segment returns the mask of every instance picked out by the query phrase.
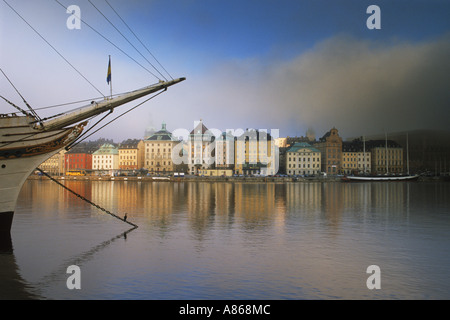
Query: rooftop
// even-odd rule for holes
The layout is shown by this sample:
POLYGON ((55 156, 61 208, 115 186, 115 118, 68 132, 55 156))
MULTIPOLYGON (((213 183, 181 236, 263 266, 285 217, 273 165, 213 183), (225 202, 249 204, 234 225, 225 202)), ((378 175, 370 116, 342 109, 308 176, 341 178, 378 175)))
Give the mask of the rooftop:
POLYGON ((287 152, 298 152, 303 149, 306 149, 310 151, 311 152, 320 152, 320 150, 316 148, 305 142, 298 142, 300 143, 296 143, 287 150, 287 152))
POLYGON ((166 124, 164 123, 162 123, 162 129, 154 133, 149 137, 145 140, 148 141, 175 141, 175 140, 172 135, 173 134, 166 129, 166 124))

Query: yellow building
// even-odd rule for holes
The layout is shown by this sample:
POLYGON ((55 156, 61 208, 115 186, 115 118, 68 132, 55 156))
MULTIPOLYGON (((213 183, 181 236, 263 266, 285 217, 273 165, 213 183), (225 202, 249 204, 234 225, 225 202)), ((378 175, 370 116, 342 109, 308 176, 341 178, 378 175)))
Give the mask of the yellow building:
POLYGON ((310 144, 304 142, 300 143, 296 143, 286 151, 286 173, 289 175, 316 175, 320 174, 321 166, 321 155, 320 150, 311 146, 310 144))
POLYGON ((165 122, 164 124, 163 122, 161 130, 154 133, 144 141, 145 149, 144 164, 144 168, 150 171, 150 173, 166 173, 174 171, 174 164, 172 158, 172 151, 175 145, 180 142, 174 139, 171 132, 167 131, 165 122))
POLYGON ((347 141, 343 142, 342 150, 341 173, 346 174, 356 174, 371 173, 371 152, 366 147, 365 143, 362 138, 358 138, 351 141, 347 141))
POLYGON ((224 133, 215 140, 215 164, 216 168, 220 168, 224 169, 226 168, 230 169, 234 168, 234 156, 235 136, 228 132, 224 133))
POLYGON ((357 168, 358 164, 358 160, 357 162, 358 157, 358 153, 353 151, 343 151, 342 154, 341 172, 345 174, 350 174, 355 173, 359 170, 357 168))
POLYGON ((144 167, 144 143, 142 140, 134 139, 130 139, 121 143, 118 150, 119 152, 119 170, 136 170, 140 169, 144 167))
POLYGON ((65 148, 45 161, 40 165, 39 166, 40 169, 51 175, 63 175, 64 173, 64 155, 66 152, 65 148))
POLYGON ((200 169, 199 168, 198 173, 200 176, 211 177, 229 177, 233 176, 233 170, 231 169, 215 168, 217 169, 200 169))
POLYGON ((235 143, 235 148, 234 152, 235 156, 235 173, 247 175, 252 174, 273 175, 277 173, 279 168, 279 152, 274 140, 270 134, 266 132, 252 129, 247 129, 242 135, 236 138, 235 143))
POLYGON ((376 174, 399 174, 404 173, 403 156, 403 148, 397 143, 391 140, 384 141, 382 140, 373 140, 366 142, 369 146, 371 152, 371 156, 372 172, 376 174))
POLYGON ((366 152, 360 151, 342 151, 342 163, 341 172, 344 174, 354 174, 371 173, 371 152, 367 151, 366 152))

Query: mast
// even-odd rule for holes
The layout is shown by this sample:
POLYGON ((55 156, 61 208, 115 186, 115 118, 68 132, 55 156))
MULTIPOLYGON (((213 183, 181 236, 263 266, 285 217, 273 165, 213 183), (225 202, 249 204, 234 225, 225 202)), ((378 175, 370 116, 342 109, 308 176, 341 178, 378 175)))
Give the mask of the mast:
POLYGON ((408 132, 406 138, 407 154, 407 175, 411 174, 409 172, 409 149, 408 136, 408 132))
POLYGON ((388 155, 387 140, 387 134, 385 131, 385 153, 386 169, 386 174, 388 174, 388 155))
POLYGON ((107 98, 98 102, 92 101, 90 105, 78 109, 72 112, 51 120, 44 122, 41 127, 36 125, 35 128, 40 130, 47 131, 63 128, 67 126, 90 118, 107 111, 111 111, 115 108, 119 106, 158 91, 167 89, 168 87, 185 80, 187 78, 179 78, 174 80, 163 82, 127 93, 112 99, 107 98))
POLYGON ((107 75, 107 81, 110 86, 110 98, 112 98, 112 80, 111 63, 111 55, 109 55, 109 61, 107 75))
POLYGON ((365 144, 365 136, 363 136, 363 155, 364 159, 363 164, 364 174, 366 174, 366 159, 365 144))

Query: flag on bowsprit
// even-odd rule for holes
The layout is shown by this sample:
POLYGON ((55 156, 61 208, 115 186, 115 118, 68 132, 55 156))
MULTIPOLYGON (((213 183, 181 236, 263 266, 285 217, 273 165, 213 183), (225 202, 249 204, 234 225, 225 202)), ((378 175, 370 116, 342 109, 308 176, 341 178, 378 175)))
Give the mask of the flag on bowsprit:
POLYGON ((107 83, 110 84, 111 80, 111 56, 109 56, 109 61, 107 75, 107 83))

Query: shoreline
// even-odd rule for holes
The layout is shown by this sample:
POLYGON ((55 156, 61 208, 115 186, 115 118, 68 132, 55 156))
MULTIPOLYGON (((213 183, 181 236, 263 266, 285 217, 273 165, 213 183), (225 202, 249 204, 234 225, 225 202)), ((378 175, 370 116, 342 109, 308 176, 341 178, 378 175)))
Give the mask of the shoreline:
MULTIPOLYGON (((283 183, 286 182, 342 182, 342 176, 324 177, 200 177, 196 176, 178 177, 163 177, 141 176, 60 176, 52 176, 53 179, 61 181, 107 181, 112 182, 110 181, 151 182, 256 182, 260 183, 273 182, 283 183)), ((443 177, 419 177, 418 182, 444 182, 443 177)), ((47 176, 31 175, 26 180, 50 180, 47 176)), ((353 182, 357 184, 362 182, 353 182)), ((399 181, 390 181, 393 182, 401 182, 399 181)))

